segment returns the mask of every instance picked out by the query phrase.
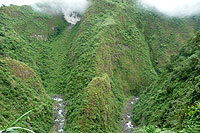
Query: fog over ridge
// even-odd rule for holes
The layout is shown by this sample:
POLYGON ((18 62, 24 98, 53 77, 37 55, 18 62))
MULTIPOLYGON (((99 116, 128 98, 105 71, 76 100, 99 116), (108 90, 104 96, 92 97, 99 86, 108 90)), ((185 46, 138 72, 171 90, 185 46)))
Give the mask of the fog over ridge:
POLYGON ((144 8, 149 9, 155 8, 159 11, 169 16, 182 17, 184 17, 194 15, 200 14, 200 0, 138 0, 138 1, 144 8))

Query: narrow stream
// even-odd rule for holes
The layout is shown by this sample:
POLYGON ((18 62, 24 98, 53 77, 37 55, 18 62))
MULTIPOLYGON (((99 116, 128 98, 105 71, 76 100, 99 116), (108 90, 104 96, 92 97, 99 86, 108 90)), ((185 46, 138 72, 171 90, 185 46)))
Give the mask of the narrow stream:
POLYGON ((133 116, 132 115, 133 104, 138 100, 138 97, 135 97, 133 98, 126 103, 122 116, 122 124, 123 128, 122 129, 122 133, 133 133, 136 127, 133 125, 132 120, 133 116))
POLYGON ((54 105, 54 124, 53 133, 60 133, 64 132, 65 118, 65 110, 66 104, 64 100, 61 96, 51 96, 54 101, 55 99, 56 103, 54 105))

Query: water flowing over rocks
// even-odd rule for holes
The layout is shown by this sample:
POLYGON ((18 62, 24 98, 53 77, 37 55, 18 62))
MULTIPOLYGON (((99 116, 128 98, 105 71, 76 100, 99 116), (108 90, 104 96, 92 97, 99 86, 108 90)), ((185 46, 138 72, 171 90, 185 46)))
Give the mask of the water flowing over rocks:
POLYGON ((136 127, 135 127, 132 122, 133 114, 132 116, 132 111, 133 107, 132 109, 134 103, 138 100, 138 97, 133 97, 135 98, 131 98, 131 100, 127 101, 126 106, 125 104, 124 110, 122 114, 122 123, 121 121, 122 125, 122 133, 133 133, 136 127))
POLYGON ((66 104, 64 100, 61 96, 51 96, 53 100, 57 101, 56 102, 54 106, 54 124, 53 133, 60 133, 64 132, 65 118, 65 110, 66 104))

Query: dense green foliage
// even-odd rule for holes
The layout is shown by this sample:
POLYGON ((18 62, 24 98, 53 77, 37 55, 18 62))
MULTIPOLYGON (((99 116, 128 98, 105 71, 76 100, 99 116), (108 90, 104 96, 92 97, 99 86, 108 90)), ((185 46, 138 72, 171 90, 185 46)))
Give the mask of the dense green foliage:
POLYGON ((133 16, 137 27, 144 36, 145 40, 149 47, 151 60, 156 72, 159 73, 162 71, 162 66, 164 66, 168 61, 173 54, 178 53, 179 48, 184 45, 187 40, 188 39, 192 37, 197 30, 198 32, 197 28, 200 24, 198 20, 200 18, 197 16, 192 18, 181 18, 183 19, 172 17, 168 17, 153 10, 145 10, 138 5, 135 1, 131 1, 129 5, 134 5, 134 9, 133 7, 129 13, 133 12, 132 13, 132 18, 133 16))
POLYGON ((140 126, 145 125, 156 125, 160 127, 164 127, 176 129, 180 129, 184 128, 184 131, 191 132, 189 131, 196 132, 200 131, 199 125, 200 117, 199 111, 200 109, 199 105, 200 95, 200 85, 199 87, 200 79, 200 33, 199 33, 180 50, 180 53, 172 57, 171 61, 166 66, 162 74, 155 83, 154 83, 149 87, 140 95, 140 99, 134 107, 134 122, 140 126))
POLYGON ((37 132, 45 132, 49 130, 49 129, 52 125, 53 114, 52 109, 52 101, 47 94, 46 94, 40 79, 36 75, 33 70, 24 64, 18 61, 9 59, 0 59, 0 107, 1 105, 0 112, 0 125, 3 127, 7 126, 12 121, 16 119, 22 114, 29 110, 29 109, 34 107, 36 108, 40 106, 40 107, 27 117, 26 117, 19 123, 15 126, 20 126, 26 128, 32 129, 37 132))
POLYGON ((61 30, 66 25, 64 21, 61 17, 57 16, 51 16, 33 11, 30 6, 24 6, 20 7, 16 6, 10 6, 8 7, 1 7, 0 10, 0 46, 0 56, 9 57, 18 60, 22 61, 32 67, 40 76, 44 74, 43 68, 45 64, 44 65, 44 60, 48 58, 46 54, 48 44, 51 40, 55 38, 55 36, 59 34, 61 30))
POLYGON ((82 131, 87 132, 120 132, 120 128, 117 128, 120 121, 120 114, 125 92, 126 96, 130 96, 131 92, 137 93, 141 87, 149 84, 154 79, 155 73, 150 60, 148 46, 145 42, 144 38, 138 30, 133 22, 132 17, 126 14, 126 9, 128 5, 124 4, 120 1, 116 2, 103 0, 101 1, 94 1, 88 10, 84 15, 80 24, 76 30, 77 32, 67 55, 66 75, 65 82, 67 87, 63 91, 66 97, 68 103, 67 108, 67 122, 66 131, 73 131, 78 132, 82 131), (103 74, 109 77, 100 82, 103 86, 111 86, 111 92, 105 96, 101 96, 105 87, 101 87, 98 82, 93 82, 102 77, 103 74), (88 117, 88 113, 87 110, 96 110, 94 116, 88 117), (108 102, 104 103, 105 99, 103 98, 113 100, 108 102), (85 102, 89 104, 90 106, 85 106, 85 102), (97 104, 98 108, 97 108, 92 104, 97 104), (92 102, 90 97, 94 97, 92 102), (94 91, 90 91, 92 87, 94 91))
POLYGON ((34 69, 41 78, 43 74, 49 72, 45 69, 46 65, 44 60, 48 60, 47 54, 50 49, 47 50, 49 44, 60 32, 60 28, 65 27, 65 22, 61 17, 57 16, 51 16, 35 12, 31 8, 27 6, 20 7, 16 6, 10 6, 8 7, 1 7, 0 10, 0 59, 1 60, 0 67, 0 114, 0 125, 5 126, 12 121, 28 110, 33 107, 37 107, 42 105, 42 107, 38 109, 27 118, 19 122, 16 126, 27 127, 37 132, 46 132, 50 130, 52 126, 53 122, 53 106, 52 101, 46 93, 43 87, 44 82, 42 82, 32 69, 17 60, 23 61, 34 69))
MULTIPOLYGON (((65 98, 67 104, 66 109, 66 132, 121 132, 119 126, 122 108, 126 98, 139 93, 152 83, 162 71, 161 67, 166 64, 171 55, 178 52, 178 48, 185 44, 187 38, 191 37, 194 33, 199 24, 197 16, 190 19, 167 18, 153 11, 144 11, 133 0, 92 0, 91 5, 82 16, 82 20, 78 23, 70 30, 67 23, 61 16, 53 16, 33 11, 29 6, 19 6, 0 7, 0 55, 2 67, 0 69, 0 92, 3 103, 0 105, 3 106, 0 116, 1 120, 6 121, 5 125, 31 107, 44 103, 44 107, 39 111, 34 113, 26 120, 18 125, 24 126, 23 124, 38 132, 47 132, 52 127, 52 104, 44 89, 50 94, 62 94, 65 98), (29 79, 26 75, 30 70, 34 76, 29 79), (21 100, 16 96, 22 93, 21 100), (8 99, 7 105, 5 106, 5 99, 8 99), (4 110, 11 106, 10 110, 4 110), (22 63, 27 63, 28 67, 22 63), (39 76, 38 78, 35 73, 39 76)), ((190 108, 184 108, 179 104, 173 107, 169 116, 164 115, 162 110, 155 119, 147 113, 149 121, 143 118, 141 112, 138 112, 135 122, 139 124, 143 123, 147 125, 150 121, 154 125, 163 126, 163 122, 168 127, 179 124, 179 128, 190 124, 185 123, 181 125, 183 118, 181 117, 175 122, 173 118, 178 113, 186 115, 190 122, 196 121, 194 116, 198 115, 199 104, 197 103, 190 108), (167 121, 164 117, 170 118, 167 121)), ((157 85, 161 88, 166 87, 168 82, 164 83, 166 77, 175 73, 174 68, 178 74, 180 65, 190 66, 190 64, 182 64, 177 55, 174 59, 174 64, 165 69, 165 73, 149 88, 144 92, 145 98, 158 90, 157 85), (176 65, 177 60, 180 64, 176 65)), ((170 90, 160 92, 165 100, 173 96, 184 101, 183 104, 190 105, 194 103, 197 99, 191 99, 192 91, 187 91, 188 100, 181 99, 185 90, 181 89, 179 93, 172 95, 175 89, 169 89, 170 90)), ((198 78, 184 83, 177 81, 178 77, 173 81, 178 83, 177 86, 191 86, 198 82, 198 78)), ((175 103, 167 103, 166 106, 162 106, 163 102, 156 107, 162 107, 171 106, 175 103)), ((180 76, 191 74, 189 69, 186 74, 184 69, 180 76)), ((140 105, 140 100, 137 105, 139 111, 143 111, 140 105)), ((158 130, 152 126, 145 129, 158 130)), ((150 105, 144 105, 148 110, 150 105)), ((179 99, 172 102, 179 103, 179 99)), ((153 115, 152 111, 160 111, 155 110, 149 110, 153 115)), ((168 84, 172 88, 174 84, 168 84)))
MULTIPOLYGON (((68 103, 67 108, 67 122, 66 131, 87 132, 119 132, 119 128, 116 128, 120 120, 120 114, 123 102, 125 98, 133 94, 136 94, 146 87, 155 79, 156 75, 154 68, 157 68, 151 64, 157 61, 154 60, 168 53, 169 55, 159 60, 167 60, 171 54, 177 52, 177 48, 184 44, 186 37, 192 36, 193 32, 189 30, 194 28, 184 21, 179 19, 171 20, 164 18, 160 15, 157 15, 156 20, 152 19, 152 24, 148 23, 150 19, 143 19, 147 16, 150 18, 157 14, 149 11, 147 15, 138 8, 130 1, 108 1, 104 0, 100 1, 93 1, 92 4, 83 16, 82 21, 71 31, 75 33, 73 41, 70 45, 66 60, 66 71, 63 77, 65 81, 62 85, 66 89, 60 90, 66 97, 68 103), (98 87, 99 84, 92 82, 97 78, 101 77, 105 74, 109 76, 110 81, 104 81, 111 84, 111 89, 113 94, 108 94, 106 98, 111 97, 108 95, 113 95, 113 102, 101 103, 105 97, 101 95, 98 89, 102 89, 105 87, 98 87), (155 36, 156 44, 154 45, 160 45, 162 38, 165 43, 166 49, 159 47, 154 48, 154 52, 151 52, 151 48, 155 42, 150 43, 148 37, 155 36), (89 104, 91 102, 90 97, 91 93, 97 98, 93 98, 93 102, 91 106, 85 106, 85 102, 89 104), (173 46, 175 44, 181 41, 180 46, 179 44, 172 53, 168 52, 173 46), (145 32, 138 25, 139 21, 143 21, 145 28, 145 32), (152 35, 150 24, 154 27, 161 27, 154 31, 155 35, 152 35), (112 122, 103 115, 104 114, 110 115, 113 111, 112 122), (86 110, 92 110, 96 113, 90 117, 86 117, 90 113, 86 110), (181 33, 179 32, 186 30, 191 34, 181 33), (165 37, 169 32, 173 32, 170 35, 171 38, 165 37), (172 30, 177 26, 179 26, 177 31, 172 30), (99 108, 94 107, 93 104, 97 104, 99 108), (159 55, 157 54, 156 50, 161 51, 159 55), (167 27, 163 23, 167 20, 167 27), (151 54, 156 56, 155 58, 151 58, 151 54), (94 91, 89 91, 92 87, 94 91), (111 106, 113 109, 107 108, 111 106), (159 35, 163 32, 162 36, 159 35), (179 22, 180 20, 180 24, 176 24, 179 22)), ((160 63, 159 67, 164 64, 160 63)))

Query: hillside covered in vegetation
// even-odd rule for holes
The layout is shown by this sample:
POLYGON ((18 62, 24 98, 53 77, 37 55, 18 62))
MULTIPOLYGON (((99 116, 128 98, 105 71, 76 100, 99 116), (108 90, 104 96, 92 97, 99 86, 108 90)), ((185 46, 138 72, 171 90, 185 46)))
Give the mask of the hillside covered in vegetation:
POLYGON ((25 65, 25 64, 15 60, 9 59, 0 59, 0 94, 0 124, 3 128, 4 127, 6 126, 17 118, 22 114, 32 108, 36 108, 36 111, 33 113, 21 123, 17 124, 17 126, 20 126, 32 129, 37 132, 44 132, 51 128, 53 123, 53 102, 50 98, 46 93, 40 79, 35 73, 32 69, 25 65))
POLYGON ((134 122, 139 125, 155 125, 159 127, 166 128, 171 128, 175 130, 179 129, 185 129, 182 131, 189 132, 199 132, 200 130, 199 126, 200 104, 200 87, 199 85, 200 81, 199 77, 200 71, 199 65, 200 53, 200 32, 194 38, 189 41, 187 45, 184 45, 179 54, 174 55, 170 62, 165 67, 164 71, 153 84, 149 87, 140 95, 140 99, 134 107, 134 122))
POLYGON ((188 122, 198 121, 193 117, 198 115, 198 103, 199 93, 198 82, 199 70, 198 66, 199 50, 199 35, 190 41, 188 47, 187 43, 189 39, 195 35, 198 30, 199 24, 199 17, 187 18, 182 19, 178 18, 170 18, 156 12, 144 10, 137 4, 135 0, 92 0, 90 6, 82 16, 82 20, 75 25, 71 25, 65 21, 62 15, 52 15, 34 11, 30 6, 4 6, 0 7, 0 96, 0 124, 2 128, 32 107, 42 106, 29 116, 19 123, 19 126, 28 127, 36 132, 50 132, 53 126, 53 102, 49 97, 53 95, 61 95, 66 100, 65 118, 66 116, 65 132, 86 132, 96 132, 100 133, 109 132, 121 132, 122 127, 120 126, 122 111, 125 103, 133 96, 139 95, 140 99, 134 106, 134 123, 140 127, 151 125, 179 130, 190 125, 188 122), (172 55, 180 53, 173 57, 170 63, 168 63, 172 55), (197 109, 196 113, 191 111, 197 109))

